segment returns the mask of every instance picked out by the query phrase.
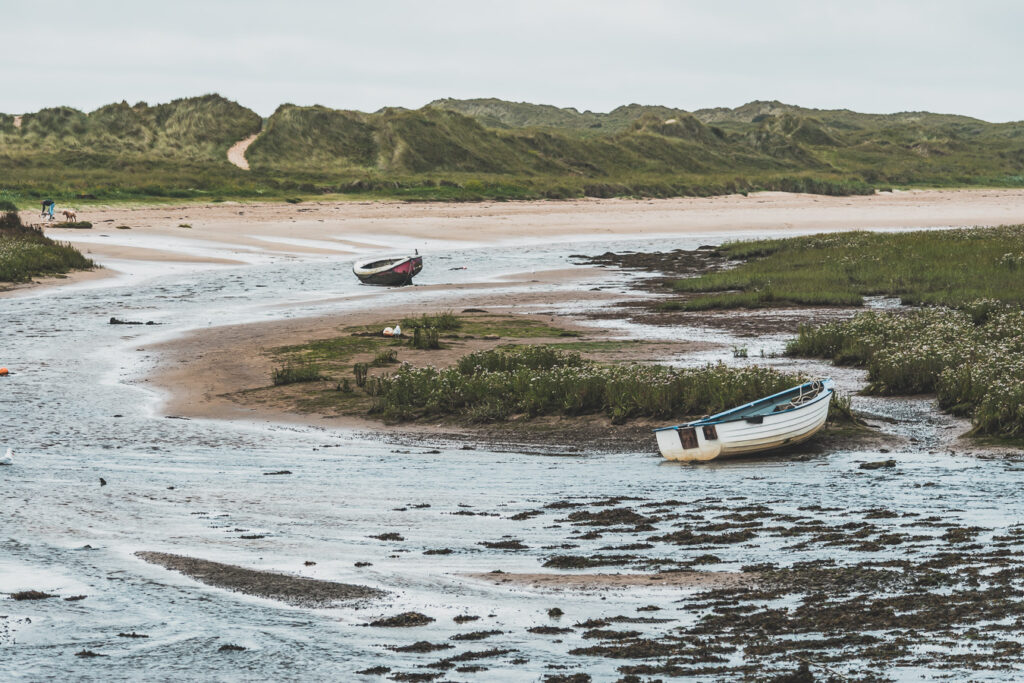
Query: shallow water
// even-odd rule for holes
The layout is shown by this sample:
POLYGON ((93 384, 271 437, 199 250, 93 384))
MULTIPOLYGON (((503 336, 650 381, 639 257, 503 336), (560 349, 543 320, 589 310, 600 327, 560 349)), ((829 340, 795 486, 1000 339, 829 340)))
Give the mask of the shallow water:
MULTIPOLYGON (((571 648, 593 644, 577 635, 532 636, 527 627, 633 613, 641 606, 656 604, 681 625, 695 616, 673 603, 685 589, 651 588, 568 592, 499 586, 459 576, 473 571, 535 572, 572 531, 555 513, 515 522, 508 517, 558 500, 632 496, 652 500, 741 500, 785 513, 809 504, 851 511, 880 506, 1000 530, 1024 521, 1019 491, 1020 462, 972 457, 939 449, 951 424, 926 400, 857 399, 859 408, 896 420, 884 428, 919 439, 914 449, 891 454, 856 452, 689 467, 663 462, 645 442, 631 452, 564 457, 463 448, 446 442, 390 443, 371 434, 289 425, 173 419, 162 414, 158 397, 142 380, 155 359, 144 349, 153 343, 206 326, 297 317, 347 310, 457 297, 414 287, 394 290, 361 287, 350 275, 352 258, 257 254, 245 267, 117 263, 128 272, 121 278, 0 298, 0 362, 14 373, 0 384, 0 450, 15 449, 15 466, 0 468, 0 592, 40 589, 61 597, 39 601, 0 600, 0 678, 28 681, 66 676, 79 680, 188 677, 214 680, 348 678, 356 671, 382 663, 396 671, 420 671, 423 663, 471 650, 510 649, 516 653, 476 662, 490 669, 482 673, 447 671, 446 680, 537 680, 550 673, 586 671, 599 680, 615 680, 621 660, 567 655, 571 648), (382 588, 389 598, 352 608, 303 609, 212 588, 133 557, 139 550, 151 550, 382 588), (383 646, 445 640, 457 633, 494 629, 505 633, 430 655, 394 653, 383 646), (438 619, 429 626, 406 629, 367 628, 370 620, 411 609, 438 619), (479 545, 507 537, 522 539, 530 549, 505 553, 479 545), (897 456, 899 470, 864 473, 858 463, 897 456), (108 326, 109 317, 160 323, 144 327, 108 326), (481 615, 480 620, 459 626, 451 618, 461 614, 481 615), (398 531, 406 540, 387 542, 369 536, 398 531), (218 653, 225 642, 245 646, 245 652, 218 653), (545 614, 554 605, 566 613, 557 623, 545 614), (76 658, 80 650, 94 650, 105 658, 76 658), (117 637, 129 631, 149 635, 144 640, 117 637), (422 555, 436 548, 451 548, 452 555, 422 555)), ((419 284, 495 282, 510 274, 570 267, 572 253, 690 248, 718 239, 710 234, 686 238, 537 244, 523 241, 501 249, 434 243, 419 284)), ((734 571, 747 564, 843 557, 842 549, 792 551, 782 539, 762 539, 715 550, 722 562, 705 568, 734 571)), ((597 285, 623 290, 635 276, 594 269, 581 281, 553 285, 573 292, 597 285)), ((762 358, 732 359, 728 334, 713 333, 725 346, 697 357, 697 361, 762 362, 762 358)), ((686 558, 706 551, 658 544, 638 556, 686 558)), ((617 542, 613 531, 598 541, 573 540, 580 555, 617 542)), ((617 324, 624 337, 664 336, 666 331, 617 324)), ((835 370, 841 385, 854 389, 861 378, 856 371, 835 370)), ((790 369, 833 370, 785 359, 767 359, 790 369)), ((906 668, 889 675, 913 681, 925 672, 906 668)), ((1012 681, 1020 672, 1003 671, 979 676, 1012 681)), ((783 339, 759 340, 771 356, 783 339)), ((519 292, 530 285, 509 285, 487 291, 519 292)))

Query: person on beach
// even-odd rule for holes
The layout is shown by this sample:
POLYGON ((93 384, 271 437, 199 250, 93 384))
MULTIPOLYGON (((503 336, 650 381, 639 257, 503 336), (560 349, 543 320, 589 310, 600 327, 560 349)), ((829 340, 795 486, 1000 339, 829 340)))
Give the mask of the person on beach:
POLYGON ((42 201, 42 212, 41 217, 48 217, 48 219, 52 221, 54 218, 55 202, 51 199, 47 199, 42 201))

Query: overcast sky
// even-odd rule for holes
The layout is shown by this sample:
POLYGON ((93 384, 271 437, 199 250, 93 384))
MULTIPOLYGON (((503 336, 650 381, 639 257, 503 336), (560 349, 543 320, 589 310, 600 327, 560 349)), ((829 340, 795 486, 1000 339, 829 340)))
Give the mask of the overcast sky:
POLYGON ((22 113, 49 106, 70 105, 87 111, 118 100, 157 102, 216 91, 267 116, 283 102, 372 111, 388 104, 416 108, 436 98, 494 97, 603 111, 628 103, 659 104, 690 110, 770 99, 817 108, 847 108, 868 112, 923 110, 971 115, 991 121, 1024 120, 1024 3, 1009 0, 927 1, 820 0, 703 2, 563 0, 489 2, 485 0, 330 0, 167 0, 163 2, 103 0, 0 0, 4 26, 0 49, 0 112, 22 113))

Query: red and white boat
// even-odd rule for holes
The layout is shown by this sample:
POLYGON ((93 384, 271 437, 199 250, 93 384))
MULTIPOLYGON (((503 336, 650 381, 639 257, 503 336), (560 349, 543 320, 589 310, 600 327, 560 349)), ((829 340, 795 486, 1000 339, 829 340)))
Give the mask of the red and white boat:
POLYGON ((353 266, 353 273, 365 284, 389 286, 399 286, 411 284, 412 278, 422 270, 424 258, 417 253, 413 255, 385 257, 356 262, 353 266))

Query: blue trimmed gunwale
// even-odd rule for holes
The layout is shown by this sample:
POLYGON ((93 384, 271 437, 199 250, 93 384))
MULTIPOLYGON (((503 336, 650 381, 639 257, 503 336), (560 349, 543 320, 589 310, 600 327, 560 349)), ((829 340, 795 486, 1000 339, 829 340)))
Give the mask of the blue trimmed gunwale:
POLYGON ((834 390, 834 381, 830 378, 822 378, 824 379, 811 381, 717 414, 686 423, 654 429, 653 432, 675 429, 682 427, 693 427, 745 420, 748 416, 729 417, 736 413, 745 411, 751 408, 774 403, 779 403, 783 397, 793 394, 798 394, 800 390, 811 386, 817 381, 822 383, 823 389, 820 394, 808 403, 764 416, 780 415, 805 408, 814 404, 826 397, 830 398, 834 390))

